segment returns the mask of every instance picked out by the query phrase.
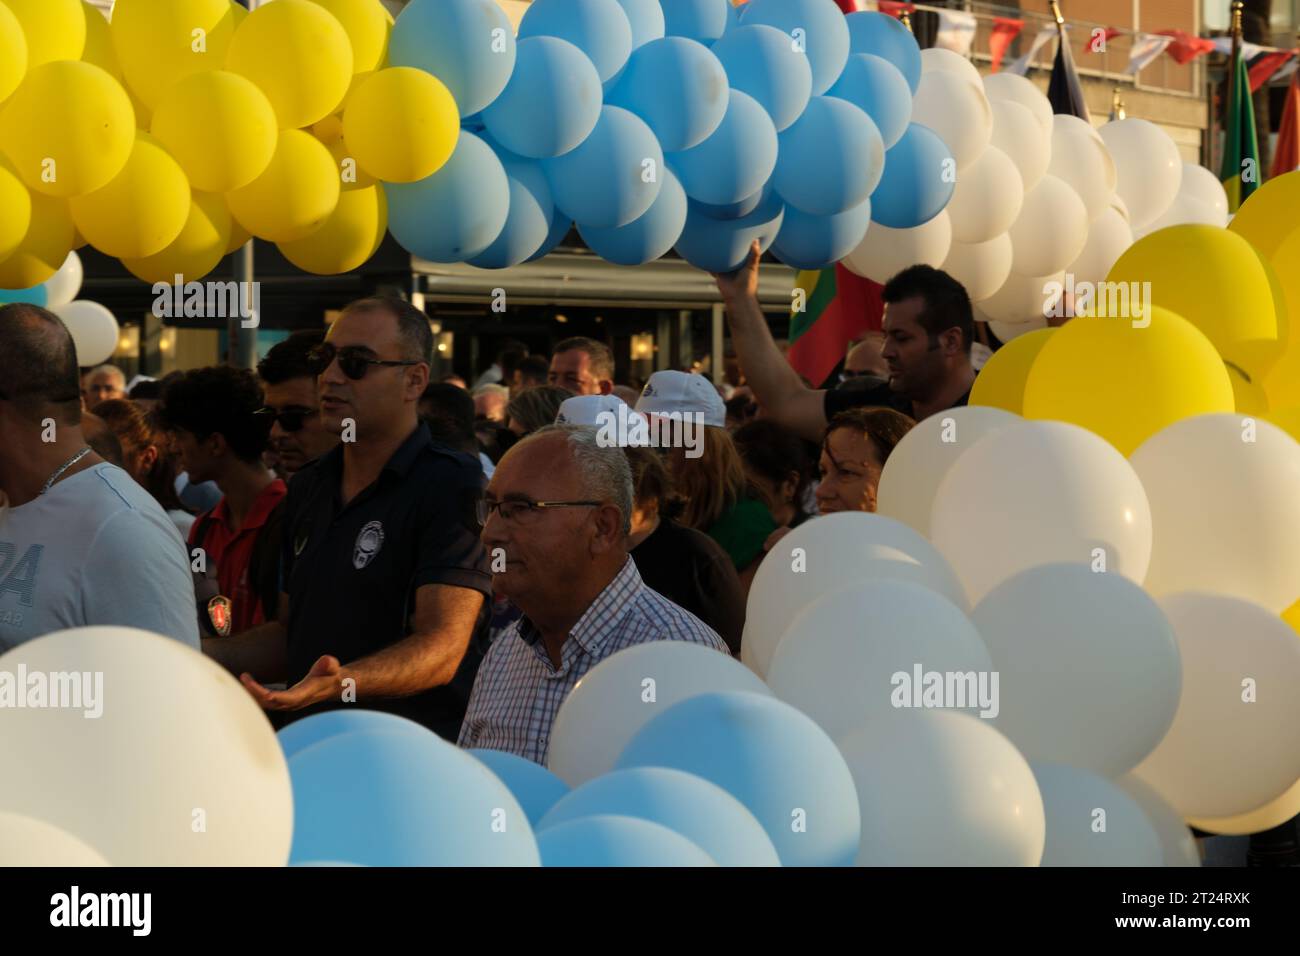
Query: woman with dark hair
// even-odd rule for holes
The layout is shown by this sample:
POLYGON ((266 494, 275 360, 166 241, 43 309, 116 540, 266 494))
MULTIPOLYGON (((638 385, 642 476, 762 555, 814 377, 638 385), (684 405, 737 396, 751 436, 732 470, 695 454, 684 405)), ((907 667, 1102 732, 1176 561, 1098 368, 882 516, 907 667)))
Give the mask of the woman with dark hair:
POLYGON ((671 477, 658 451, 644 447, 627 447, 626 452, 633 475, 634 505, 628 546, 639 573, 649 587, 693 614, 717 632, 734 655, 738 656, 745 615, 745 595, 736 571, 726 552, 706 534, 678 523, 667 513, 672 495, 671 477))
POLYGON ((803 507, 808 487, 812 479, 813 460, 809 450, 811 443, 806 443, 790 430, 769 419, 758 419, 739 427, 731 434, 751 482, 760 493, 779 529, 796 527, 809 517, 803 507))
POLYGON ((521 438, 541 428, 554 424, 560 405, 574 394, 558 386, 542 385, 524 389, 510 399, 505 408, 505 421, 508 428, 521 438))
POLYGON ((820 514, 826 514, 843 511, 875 512, 880 476, 886 461, 898 443, 915 424, 913 419, 893 409, 882 407, 855 407, 839 413, 831 419, 825 432, 820 460, 821 479, 816 494, 820 514))
POLYGON ((155 498, 173 520, 183 537, 187 537, 195 518, 182 504, 176 492, 177 460, 171 449, 169 439, 159 422, 155 411, 146 412, 132 400, 112 399, 96 405, 90 412, 102 419, 116 436, 122 448, 124 469, 155 498))

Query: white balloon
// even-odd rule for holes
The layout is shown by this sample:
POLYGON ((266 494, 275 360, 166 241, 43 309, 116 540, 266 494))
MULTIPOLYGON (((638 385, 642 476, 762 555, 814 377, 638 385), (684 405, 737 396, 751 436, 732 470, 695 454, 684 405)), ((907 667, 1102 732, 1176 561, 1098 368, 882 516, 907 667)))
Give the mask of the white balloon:
POLYGON ((113 313, 101 304, 85 300, 78 300, 51 309, 63 322, 72 337, 76 351, 78 365, 82 367, 94 366, 107 361, 117 349, 120 327, 113 313))
POLYGON ((0 657, 0 672, 36 674, 94 675, 94 694, 103 710, 96 719, 87 719, 86 697, 80 707, 6 709, 0 741, 0 767, 22 768, 22 772, 7 774, 0 792, 0 809, 41 818, 89 844, 114 866, 284 866, 288 859, 293 827, 293 801, 286 761, 266 714, 235 678, 210 659, 170 638, 131 628, 102 626, 59 631, 24 643, 0 657), (203 809, 205 831, 192 830, 195 808, 203 809))
POLYGON ((941 268, 964 286, 973 303, 990 297, 1001 288, 1010 274, 1012 262, 1012 246, 1009 236, 1004 233, 993 237, 990 241, 968 244, 953 241, 941 268))
POLYGON ((1019 215, 1024 199, 1024 187, 1017 167, 1007 154, 990 145, 971 165, 960 173, 952 196, 945 210, 950 217, 954 241, 966 243, 986 242, 1007 231, 1019 215))
POLYGON ((994 101, 1000 100, 1014 102, 1030 111, 1045 136, 1050 137, 1053 129, 1054 115, 1051 105, 1046 96, 1033 82, 1015 73, 1000 72, 982 76, 982 82, 989 100, 994 101))
POLYGON ((1031 111, 1018 102, 1007 100, 996 100, 991 103, 993 129, 989 144, 999 149, 1011 158, 1020 172, 1023 185, 1026 191, 1033 189, 1047 172, 1051 157, 1051 144, 1050 127, 1045 131, 1031 111))
POLYGON ((799 613, 819 598, 847 586, 878 579, 910 581, 934 589, 964 611, 970 606, 955 574, 932 544, 903 523, 881 515, 861 512, 842 512, 810 519, 792 530, 765 556, 756 573, 749 592, 740 659, 760 676, 765 676, 777 646, 799 613))
POLYGON ((973 602, 978 602, 995 586, 1017 573, 1040 564, 1063 562, 1090 565, 1097 560, 1096 548, 1104 549, 1107 570, 1141 583, 1151 556, 1151 514, 1141 482, 1127 460, 1104 439, 1078 426, 1054 421, 1029 421, 1010 425, 986 435, 959 457, 938 487, 931 519, 931 539, 951 564, 973 602))
POLYGON ((940 706, 977 714, 986 706, 978 691, 988 689, 992 663, 979 633, 962 611, 940 594, 921 585, 899 580, 876 580, 857 583, 817 599, 798 615, 778 644, 766 677, 774 695, 804 712, 836 740, 921 697, 927 674, 971 674, 977 683, 961 686, 962 700, 943 700, 940 706))
POLYGON ((959 456, 985 435, 1023 420, 1020 416, 999 408, 980 406, 967 406, 950 409, 941 415, 933 415, 917 423, 894 448, 884 466, 878 485, 877 513, 903 522, 928 539, 931 531, 930 520, 935 496, 942 481, 959 456))
POLYGON ((858 866, 1037 866, 1042 856, 1046 829, 1043 804, 1031 768, 1014 746, 986 721, 963 714, 941 711, 916 711, 876 720, 838 742, 856 784, 861 814, 861 840, 857 862, 858 866))
POLYGON ((1046 839, 1041 866, 1096 867, 1117 866, 1140 867, 1161 867, 1164 856, 1159 836, 1140 805, 1112 781, 1090 771, 1064 765, 1030 760, 1041 795, 1046 819, 1046 839), (1104 829, 1098 826, 1098 811, 1104 812, 1104 829))
POLYGON ((921 62, 922 74, 933 72, 946 72, 951 73, 969 82, 982 86, 982 79, 978 69, 971 60, 953 51, 940 47, 921 49, 921 62))
POLYGON ((981 85, 959 74, 941 69, 923 73, 913 100, 912 121, 928 127, 940 136, 951 152, 959 172, 975 161, 989 144, 993 126, 993 116, 990 105, 981 85))
POLYGON ((1228 199, 1222 183, 1213 172, 1198 164, 1184 162, 1180 191, 1181 195, 1188 196, 1209 206, 1223 215, 1225 222, 1228 216, 1228 199))
POLYGON ((1113 206, 1108 206, 1090 225, 1086 244, 1080 254, 1065 271, 1074 277, 1075 285, 1085 281, 1096 283, 1104 281, 1115 263, 1134 241, 1132 230, 1122 213, 1113 206))
POLYGON ((68 304, 75 300, 81 289, 84 277, 83 265, 77 251, 70 251, 63 264, 53 276, 44 283, 47 295, 46 308, 53 309, 68 304))
POLYGON ((1048 172, 1063 181, 1077 193, 1086 207, 1089 220, 1094 221, 1107 209, 1116 189, 1117 175, 1114 163, 1100 135, 1087 121, 1068 114, 1056 114, 1053 119, 1052 148, 1048 172))
POLYGON ((857 248, 841 261, 853 273, 883 284, 893 276, 911 265, 924 264, 939 268, 946 258, 951 245, 952 230, 946 209, 924 224, 906 229, 894 229, 875 222, 871 223, 864 238, 857 248))
POLYGON ((1000 341, 1005 344, 1025 333, 1047 327, 1046 318, 1040 317, 1038 319, 1022 323, 1005 323, 994 320, 988 320, 989 328, 1000 341))
POLYGON ((769 695, 767 687, 752 671, 728 655, 705 646, 678 641, 656 641, 627 648, 600 662, 580 680, 562 703, 551 730, 547 767, 573 788, 613 769, 620 752, 645 723, 674 703, 702 693, 739 690, 769 695), (655 701, 651 707, 643 699, 645 679, 654 679, 655 701))
POLYGON ((1119 213, 1126 222, 1131 224, 1131 217, 1126 204, 1120 197, 1117 192, 1110 200, 1110 207, 1119 213))
POLYGON ((1008 232, 1013 248, 1013 271, 1022 275, 1039 276, 1063 271, 1082 252, 1087 240, 1089 223, 1087 210, 1078 195, 1061 180, 1049 174, 1043 176, 1035 187, 1026 193, 1021 212, 1008 232))
POLYGON ((1131 454, 1132 464, 1150 499, 1155 542, 1146 579, 1147 589, 1156 596, 1184 591, 1204 591, 1238 596, 1279 614, 1294 602, 1300 589, 1300 451, 1300 444, 1271 422, 1225 413, 1183 419, 1153 435, 1131 454))
POLYGON ((1217 228, 1225 228, 1228 222, 1227 212, 1217 210, 1210 205, 1195 197, 1180 192, 1163 214, 1135 231, 1135 238, 1140 238, 1167 227, 1186 224, 1200 224, 1213 226, 1217 228))
POLYGON ((1161 598, 1159 602, 1174 628, 1183 664, 1183 687, 1177 714, 1167 735, 1148 758, 1133 772, 1164 795, 1186 819, 1220 818, 1252 813, 1282 796, 1300 779, 1300 748, 1295 745, 1295 729, 1300 723, 1300 640, 1285 622, 1264 608, 1232 596, 1195 592, 1185 592, 1161 598))
POLYGON ((110 865, 95 849, 65 831, 42 820, 18 814, 0 812, 0 867, 105 867, 110 865))
POLYGON ((1280 796, 1266 804, 1249 812, 1228 817, 1193 817, 1189 821, 1194 827, 1209 833, 1229 835, 1248 835, 1271 829, 1285 823, 1300 813, 1300 778, 1280 796))
POLYGON ((1034 322, 1045 319, 1060 302, 1065 276, 1064 271, 1037 277, 1021 275, 1012 271, 1001 287, 993 295, 980 300, 980 308, 991 319, 1010 324, 1034 322))
POLYGON ((1138 228, 1157 218, 1169 207, 1180 188, 1183 163, 1177 147, 1169 136, 1159 127, 1145 119, 1128 118, 1109 122, 1098 130, 1114 161, 1117 173, 1116 190, 1128 209, 1131 223, 1138 228))
POLYGON ((1180 661, 1172 628, 1153 599, 1131 580, 1081 563, 1041 565, 1019 573, 998 585, 973 609, 971 619, 986 642, 998 672, 1001 708, 994 723, 1028 759, 1064 763, 1114 778, 1132 769, 1156 747, 1171 725, 1178 706, 1181 683, 1180 661))
POLYGON ((1146 782, 1131 773, 1114 780, 1115 784, 1138 804, 1152 826, 1160 843, 1162 852, 1162 865, 1166 867, 1201 867, 1201 857, 1195 838, 1181 816, 1169 803, 1146 782))

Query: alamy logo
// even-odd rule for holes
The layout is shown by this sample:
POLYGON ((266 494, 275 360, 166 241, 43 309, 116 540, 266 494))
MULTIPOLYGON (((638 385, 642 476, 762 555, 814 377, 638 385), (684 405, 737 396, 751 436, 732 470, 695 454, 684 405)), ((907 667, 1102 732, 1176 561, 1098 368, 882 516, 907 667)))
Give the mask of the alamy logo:
POLYGON ((892 692, 890 698, 892 706, 898 708, 972 709, 978 706, 980 718, 995 719, 1000 711, 999 696, 999 671, 979 672, 925 671, 920 663, 915 663, 912 672, 897 671, 891 677, 892 692))
POLYGON ((84 719, 99 719, 103 712, 103 672, 54 672, 28 671, 26 665, 20 663, 15 671, 0 670, 0 709, 59 709, 82 710, 84 719))
POLYGON ((603 447, 645 447, 660 448, 683 447, 687 458, 699 458, 703 455, 706 425, 700 412, 684 413, 680 412, 646 415, 637 412, 626 405, 620 405, 617 410, 606 410, 596 414, 597 444, 603 447))
POLYGON ((132 929, 134 937, 150 936, 151 928, 151 893, 81 893, 78 886, 73 885, 68 893, 57 893, 51 897, 50 925, 54 927, 73 928, 127 927, 132 929))
POLYGON ((154 317, 172 319, 185 317, 210 318, 239 318, 243 327, 257 327, 260 313, 260 282, 242 283, 231 281, 184 282, 184 275, 176 274, 174 284, 156 283, 151 290, 155 297, 152 309, 154 317))

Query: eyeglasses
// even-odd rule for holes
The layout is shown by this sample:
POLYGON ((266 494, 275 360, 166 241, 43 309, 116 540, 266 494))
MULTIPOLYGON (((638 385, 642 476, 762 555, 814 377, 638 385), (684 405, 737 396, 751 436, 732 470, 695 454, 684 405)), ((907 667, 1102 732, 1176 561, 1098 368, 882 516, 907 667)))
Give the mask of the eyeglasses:
POLYGON ((515 522, 526 517, 532 517, 543 510, 550 509, 576 507, 600 507, 604 502, 596 501, 533 501, 517 499, 501 501, 492 501, 481 498, 477 503, 477 516, 480 525, 485 526, 492 513, 496 510, 506 522, 515 522))
POLYGON ((294 433, 303 429, 306 419, 317 414, 317 410, 300 407, 292 407, 280 410, 268 406, 257 410, 254 414, 260 418, 267 419, 277 422, 282 430, 287 433, 294 433))
POLYGON ((368 355, 362 347, 352 346, 337 348, 331 343, 325 342, 308 352, 308 363, 312 374, 318 376, 323 374, 337 358, 341 372, 350 379, 357 380, 363 379, 371 366, 392 367, 414 366, 422 363, 415 361, 389 360, 376 359, 368 355))

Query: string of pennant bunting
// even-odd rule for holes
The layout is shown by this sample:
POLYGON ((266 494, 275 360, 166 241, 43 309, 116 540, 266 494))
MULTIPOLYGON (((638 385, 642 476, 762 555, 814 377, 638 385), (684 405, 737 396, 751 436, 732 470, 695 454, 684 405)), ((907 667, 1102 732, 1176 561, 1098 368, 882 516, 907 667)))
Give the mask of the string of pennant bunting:
MULTIPOLYGON (((1134 76, 1165 53, 1181 66, 1209 53, 1231 54, 1232 37, 1201 38, 1176 29, 1133 33, 1126 74, 1134 76)), ((1013 42, 1024 31, 1026 20, 1007 17, 993 17, 988 44, 993 73, 1001 71, 1024 75, 1043 47, 1057 37, 1056 23, 1048 22, 1041 26, 1021 55, 1003 66, 1004 59, 1013 42)), ((973 47, 979 18, 970 12, 937 9, 920 4, 879 0, 879 11, 896 17, 921 11, 934 12, 939 18, 934 45, 968 57, 973 47)), ((1271 79, 1283 79, 1295 72, 1300 63, 1300 49, 1283 49, 1242 41, 1242 52, 1247 61, 1252 91, 1258 89, 1271 79)), ((1085 48, 1085 53, 1095 54, 1104 51, 1104 44, 1128 32, 1106 26, 1085 48)))

